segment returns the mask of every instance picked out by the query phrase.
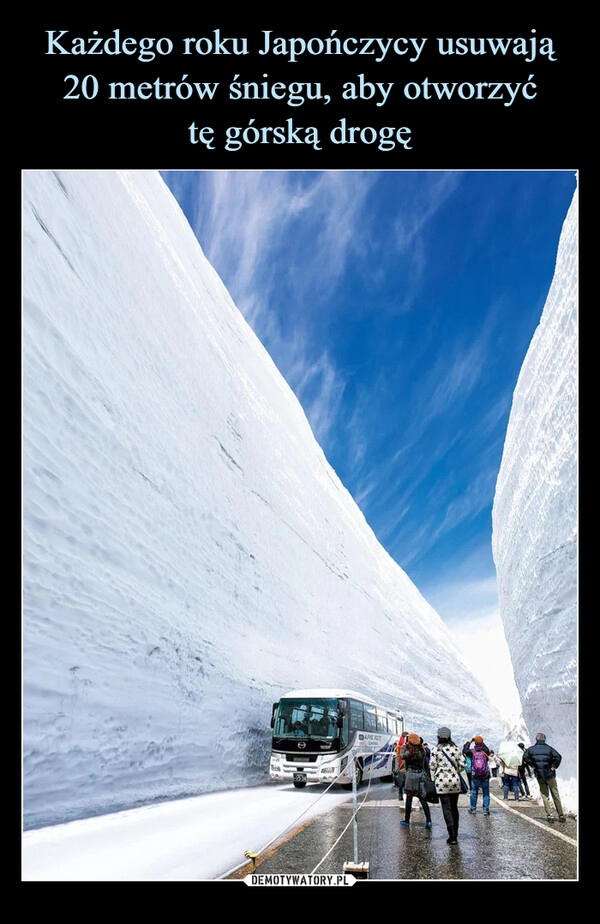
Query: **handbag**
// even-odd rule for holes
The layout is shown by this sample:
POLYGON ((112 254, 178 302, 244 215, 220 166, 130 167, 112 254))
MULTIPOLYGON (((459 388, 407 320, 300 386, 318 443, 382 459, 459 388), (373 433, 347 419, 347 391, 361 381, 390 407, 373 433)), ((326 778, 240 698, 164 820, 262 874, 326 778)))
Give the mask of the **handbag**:
POLYGON ((469 792, 469 788, 464 778, 454 762, 446 753, 442 748, 440 749, 446 758, 457 771, 458 773, 460 784, 460 790, 461 794, 466 794, 469 792))
POLYGON ((394 782, 397 787, 402 790, 405 784, 406 775, 404 770, 397 769, 394 773, 394 782))
POLYGON ((436 790, 434 782, 427 776, 423 775, 419 784, 419 796, 429 803, 434 804, 439 804, 439 797, 436 790))

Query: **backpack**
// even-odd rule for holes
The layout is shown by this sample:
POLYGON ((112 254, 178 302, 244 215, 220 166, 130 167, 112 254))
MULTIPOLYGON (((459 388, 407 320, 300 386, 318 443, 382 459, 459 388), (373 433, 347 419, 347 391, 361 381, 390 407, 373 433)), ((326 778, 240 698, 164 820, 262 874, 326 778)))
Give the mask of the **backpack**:
POLYGON ((474 777, 481 779, 486 778, 488 773, 488 758, 486 753, 484 750, 476 747, 472 752, 472 772, 474 777))
POLYGON ((415 769, 420 765, 424 768, 426 765, 426 759, 424 750, 421 745, 416 746, 409 743, 407 746, 407 751, 405 763, 411 769, 415 769))

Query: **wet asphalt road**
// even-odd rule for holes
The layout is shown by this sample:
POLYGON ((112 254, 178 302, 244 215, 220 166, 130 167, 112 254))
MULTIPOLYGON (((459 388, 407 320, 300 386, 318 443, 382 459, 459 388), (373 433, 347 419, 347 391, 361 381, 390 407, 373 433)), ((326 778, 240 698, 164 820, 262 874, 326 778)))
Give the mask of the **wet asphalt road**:
POLYGON ((368 789, 364 783, 357 795, 358 810, 355 822, 353 799, 344 802, 298 829, 251 864, 241 868, 226 878, 239 879, 252 874, 334 874, 356 870, 358 880, 508 880, 521 881, 578 879, 577 820, 568 816, 565 823, 548 823, 542 806, 528 800, 504 801, 498 781, 491 780, 491 816, 483 816, 480 795, 476 815, 468 814, 468 796, 459 796, 460 821, 457 846, 446 845, 447 832, 440 805, 431 806, 433 828, 425 830, 422 810, 412 811, 410 829, 400 826, 405 807, 397 799, 397 789, 391 784, 377 781, 368 789))

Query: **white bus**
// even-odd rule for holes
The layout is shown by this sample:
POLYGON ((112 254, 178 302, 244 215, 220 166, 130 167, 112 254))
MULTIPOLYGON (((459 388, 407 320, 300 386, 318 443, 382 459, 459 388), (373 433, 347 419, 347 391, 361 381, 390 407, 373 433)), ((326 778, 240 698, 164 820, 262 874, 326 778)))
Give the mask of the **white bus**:
POLYGON ((380 706, 370 697, 349 690, 348 689, 310 689, 290 691, 273 704, 271 721, 272 733, 272 745, 269 775, 273 781, 292 781, 295 787, 302 788, 309 782, 338 783, 348 789, 352 787, 353 764, 356 766, 356 787, 365 779, 382 778, 392 780, 397 742, 404 730, 403 716, 392 708, 380 706))

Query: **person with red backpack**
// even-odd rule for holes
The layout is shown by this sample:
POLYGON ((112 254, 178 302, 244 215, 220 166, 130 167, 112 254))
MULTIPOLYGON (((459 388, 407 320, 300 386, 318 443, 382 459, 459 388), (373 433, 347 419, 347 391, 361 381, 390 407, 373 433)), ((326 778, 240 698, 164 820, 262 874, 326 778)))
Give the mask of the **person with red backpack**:
POLYGON ((475 814, 477 805, 478 793, 481 788, 482 793, 483 815, 490 816, 490 772, 488 764, 489 750, 481 735, 475 735, 462 747, 465 758, 471 757, 471 786, 469 814, 475 814))

